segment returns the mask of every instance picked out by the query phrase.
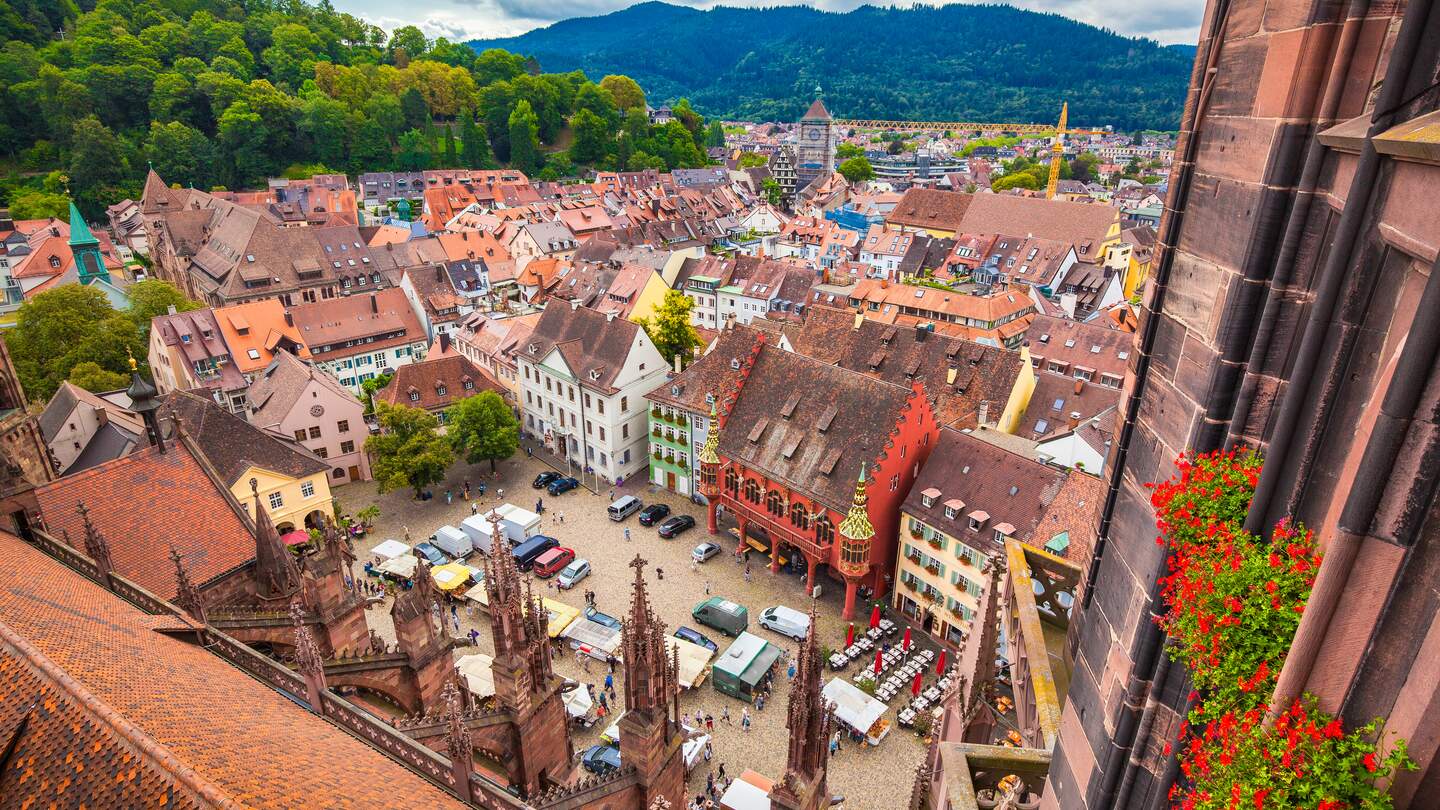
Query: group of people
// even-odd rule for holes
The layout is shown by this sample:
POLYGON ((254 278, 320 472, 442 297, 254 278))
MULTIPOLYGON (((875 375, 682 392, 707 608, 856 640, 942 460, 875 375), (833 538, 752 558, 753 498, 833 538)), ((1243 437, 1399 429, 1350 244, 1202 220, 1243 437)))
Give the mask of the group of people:
POLYGON ((712 810, 719 807, 719 801, 733 781, 733 777, 727 777, 724 762, 718 764, 718 769, 707 772, 705 792, 701 794, 697 794, 688 806, 688 810, 712 810))

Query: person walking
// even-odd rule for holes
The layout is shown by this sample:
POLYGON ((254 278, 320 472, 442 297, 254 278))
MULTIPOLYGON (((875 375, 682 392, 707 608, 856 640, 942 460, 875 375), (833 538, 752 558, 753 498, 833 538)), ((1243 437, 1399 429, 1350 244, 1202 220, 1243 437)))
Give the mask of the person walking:
POLYGON ((711 582, 707 579, 704 584, 704 591, 707 596, 711 595, 711 582))
POLYGON ((564 515, 563 511, 559 511, 561 512, 557 512, 557 522, 563 525, 564 521, 564 515))
POLYGON ((712 714, 707 713, 705 716, 705 725, 707 732, 713 733, 714 729, 714 718, 712 714))
POLYGON ((725 765, 722 761, 718 766, 717 771, 718 778, 721 782, 725 782, 725 765))
POLYGON ((795 677, 796 673, 796 667, 793 659, 789 664, 787 668, 787 680, 793 681, 795 677))
MULTIPOLYGON (((728 705, 722 705, 722 709, 721 720, 728 725, 731 723, 730 716, 728 709, 728 705)), ((723 764, 722 766, 722 777, 723 775, 723 764)))
POLYGON ((624 539, 627 543, 631 540, 631 533, 629 527, 624 527, 624 539))
POLYGON ((607 673, 603 682, 605 690, 613 693, 614 689, 614 679, 612 673, 607 673))
POLYGON ((603 691, 599 693, 597 700, 602 710, 608 710, 608 701, 605 693, 603 691))
POLYGON ((747 732, 750 730, 751 724, 751 718, 747 708, 743 708, 742 711, 741 723, 742 731, 747 732))

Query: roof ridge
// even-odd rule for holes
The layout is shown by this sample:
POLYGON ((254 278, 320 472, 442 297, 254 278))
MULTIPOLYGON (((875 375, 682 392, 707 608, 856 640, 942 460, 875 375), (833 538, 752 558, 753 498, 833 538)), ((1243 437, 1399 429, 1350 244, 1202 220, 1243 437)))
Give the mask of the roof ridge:
MULTIPOLYGON (((240 808, 240 804, 217 785, 205 778, 193 768, 184 764, 180 757, 114 708, 45 654, 2 620, 0 620, 0 640, 18 650, 26 664, 40 671, 44 678, 71 696, 79 708, 99 722, 108 726, 152 761, 156 768, 172 776, 199 796, 219 807, 240 808)), ((100 587, 92 583, 87 583, 93 587, 100 587)))

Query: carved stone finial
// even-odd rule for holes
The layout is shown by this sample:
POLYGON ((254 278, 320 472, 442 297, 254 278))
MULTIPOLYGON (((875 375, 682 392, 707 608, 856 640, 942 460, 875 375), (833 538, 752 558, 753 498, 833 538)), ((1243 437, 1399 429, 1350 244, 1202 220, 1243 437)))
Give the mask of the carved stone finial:
POLYGON ((309 680, 314 677, 323 677, 324 657, 310 629, 306 623, 305 609, 298 598, 291 602, 289 610, 290 617, 295 629, 294 634, 295 653, 299 671, 309 680))
POLYGON ((175 569, 176 589, 176 598, 175 603, 193 617, 202 623, 206 623, 205 607, 202 597, 189 578, 181 556, 172 545, 170 549, 170 557, 175 569))
POLYGON ((77 508, 82 518, 85 534, 84 544, 86 553, 94 560, 101 573, 102 577, 114 569, 108 542, 91 520, 89 511, 83 501, 77 503, 77 508))

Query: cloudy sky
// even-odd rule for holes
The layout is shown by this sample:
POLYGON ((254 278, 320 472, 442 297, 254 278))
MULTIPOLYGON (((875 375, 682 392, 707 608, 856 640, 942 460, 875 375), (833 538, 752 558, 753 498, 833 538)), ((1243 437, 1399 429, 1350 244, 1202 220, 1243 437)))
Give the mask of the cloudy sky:
MULTIPOLYGON (((414 23, 432 37, 444 36, 454 40, 511 36, 567 18, 599 15, 631 6, 638 0, 424 0, 402 4, 391 0, 331 0, 337 9, 353 13, 388 30, 414 23)), ((1147 36, 1165 43, 1195 43, 1204 0, 1009 0, 1018 7, 1057 13, 1126 34, 1147 36)), ((801 4, 801 0, 666 0, 674 4, 705 8, 717 5, 740 6, 801 4)), ((805 4, 832 11, 846 11, 862 4, 862 0, 808 0, 805 4)), ((912 0, 884 0, 884 4, 910 5, 912 0)))

